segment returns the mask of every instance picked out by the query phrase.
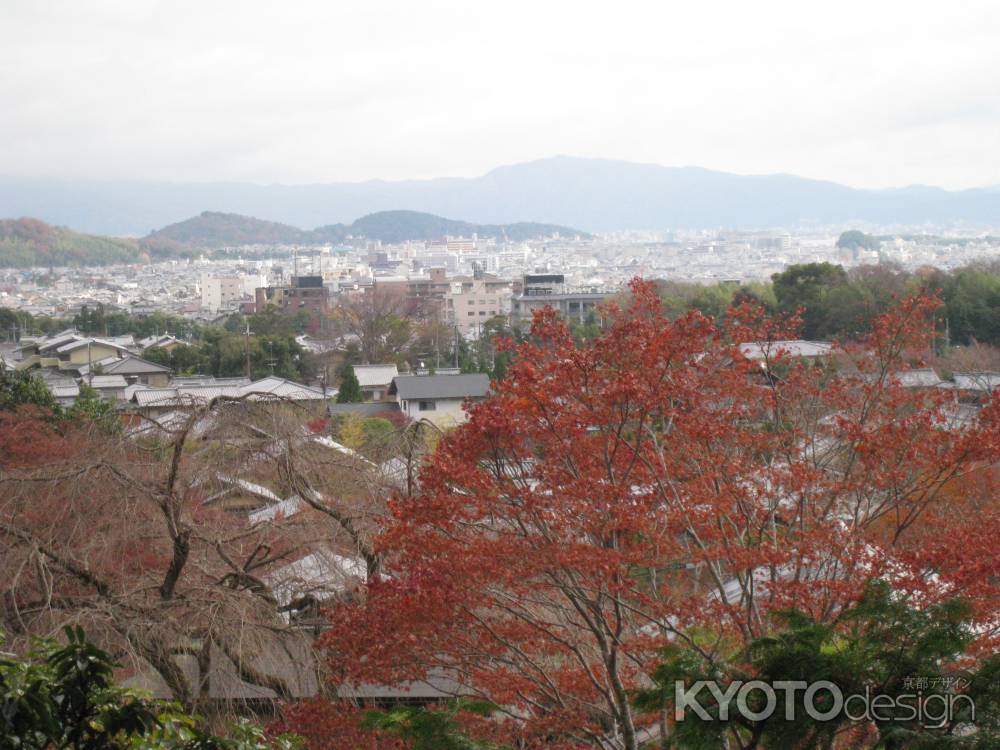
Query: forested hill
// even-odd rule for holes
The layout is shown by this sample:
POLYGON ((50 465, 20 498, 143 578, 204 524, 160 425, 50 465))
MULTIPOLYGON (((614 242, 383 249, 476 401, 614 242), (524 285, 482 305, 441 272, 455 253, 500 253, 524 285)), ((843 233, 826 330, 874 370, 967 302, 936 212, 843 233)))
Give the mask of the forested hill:
POLYGON ((562 226, 533 223, 516 223, 505 225, 484 225, 448 219, 426 213, 399 210, 379 212, 367 215, 349 224, 331 224, 309 231, 292 226, 229 213, 205 212, 188 220, 167 226, 150 234, 144 242, 171 242, 193 247, 214 247, 259 244, 322 244, 340 242, 350 236, 390 243, 433 240, 447 236, 482 237, 506 238, 516 241, 559 234, 563 236, 586 235, 580 231, 562 226))
POLYGON ((366 215, 350 224, 336 224, 318 228, 314 233, 330 241, 340 240, 348 236, 363 237, 388 243, 397 243, 409 240, 418 241, 434 240, 448 236, 470 237, 474 234, 481 237, 518 241, 555 235, 566 236, 590 236, 579 230, 557 225, 528 222, 521 222, 501 225, 493 224, 479 224, 449 219, 426 213, 404 210, 378 212, 366 215))
POLYGON ((205 211, 199 215, 152 232, 144 241, 155 243, 167 242, 196 247, 213 247, 261 244, 313 244, 316 240, 313 233, 288 225, 236 214, 205 211))
POLYGON ((116 263, 138 262, 145 257, 145 251, 135 239, 105 237, 78 233, 66 228, 53 226, 32 218, 0 220, 0 267, 60 266, 69 265, 104 265, 116 263))

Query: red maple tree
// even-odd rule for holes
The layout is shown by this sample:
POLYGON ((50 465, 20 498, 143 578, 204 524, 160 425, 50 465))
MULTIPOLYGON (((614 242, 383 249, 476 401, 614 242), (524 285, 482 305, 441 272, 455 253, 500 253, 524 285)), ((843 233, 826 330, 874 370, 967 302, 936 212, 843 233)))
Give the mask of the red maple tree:
POLYGON ((396 500, 378 542, 385 574, 367 584, 362 601, 331 611, 331 629, 322 637, 337 684, 421 685, 492 700, 520 741, 637 749, 648 717, 637 717, 629 701, 668 640, 706 651, 748 642, 775 627, 770 613, 793 606, 829 621, 876 577, 923 601, 964 595, 974 600, 985 643, 996 632, 1000 557, 991 542, 1000 526, 996 503, 969 478, 986 474, 1000 455, 1000 408, 995 402, 969 414, 948 390, 910 387, 902 376, 929 347, 934 298, 903 299, 892 313, 878 320, 869 339, 818 359, 801 359, 775 342, 790 336, 796 321, 774 319, 746 303, 718 323, 695 312, 669 321, 651 285, 637 280, 625 307, 608 309, 609 327, 594 340, 579 344, 551 310, 535 317, 530 341, 516 348, 516 363, 488 400, 470 407, 470 420, 445 437, 423 473, 418 494, 396 500), (950 513, 950 502, 976 491, 981 502, 950 513), (952 544, 933 532, 945 518, 952 544))

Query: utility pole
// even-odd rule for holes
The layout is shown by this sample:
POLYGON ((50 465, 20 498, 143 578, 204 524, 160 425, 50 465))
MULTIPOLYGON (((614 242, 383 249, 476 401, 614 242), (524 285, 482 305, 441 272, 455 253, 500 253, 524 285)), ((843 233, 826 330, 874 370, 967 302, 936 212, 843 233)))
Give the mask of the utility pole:
POLYGON ((246 376, 249 381, 251 378, 250 345, 250 329, 249 322, 246 323, 245 340, 245 358, 246 376))
POLYGON ((92 388, 93 370, 92 353, 91 346, 92 340, 88 336, 87 343, 88 367, 88 387, 92 388))
POLYGON ((274 366, 276 361, 273 357, 273 341, 268 341, 269 356, 267 362, 270 368, 270 373, 273 377, 274 373, 274 366))

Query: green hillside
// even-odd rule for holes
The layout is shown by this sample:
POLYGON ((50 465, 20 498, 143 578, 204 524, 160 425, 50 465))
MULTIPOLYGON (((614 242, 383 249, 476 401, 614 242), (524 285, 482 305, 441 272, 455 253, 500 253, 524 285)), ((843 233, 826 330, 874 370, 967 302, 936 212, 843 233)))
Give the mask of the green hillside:
POLYGON ((104 265, 116 263, 137 262, 144 257, 145 251, 135 239, 102 237, 78 233, 63 227, 55 227, 33 218, 0 220, 0 267, 60 266, 69 265, 104 265))
POLYGON ((360 236, 392 244, 409 240, 418 241, 434 240, 448 236, 470 237, 474 234, 480 237, 501 239, 506 236, 509 240, 518 241, 558 234, 562 236, 590 236, 578 230, 556 225, 533 223, 516 223, 505 225, 486 225, 448 219, 434 215, 415 211, 398 210, 379 212, 367 215, 349 225, 337 224, 319 228, 313 233, 329 241, 338 241, 349 235, 360 236))
POLYGON ((235 214, 206 211, 195 217, 165 227, 150 234, 144 241, 157 244, 174 243, 196 247, 214 247, 259 244, 311 244, 316 242, 313 233, 292 226, 235 214))
POLYGON ((580 231, 556 225, 529 223, 517 223, 506 225, 485 225, 453 220, 415 211, 398 210, 373 213, 363 217, 350 224, 335 224, 323 226, 311 231, 287 225, 234 214, 205 212, 196 217, 166 227, 151 234, 142 241, 151 246, 165 242, 197 248, 209 248, 258 244, 264 245, 289 244, 308 245, 340 242, 350 236, 392 243, 433 240, 449 236, 508 238, 514 242, 558 233, 563 236, 586 235, 580 231))

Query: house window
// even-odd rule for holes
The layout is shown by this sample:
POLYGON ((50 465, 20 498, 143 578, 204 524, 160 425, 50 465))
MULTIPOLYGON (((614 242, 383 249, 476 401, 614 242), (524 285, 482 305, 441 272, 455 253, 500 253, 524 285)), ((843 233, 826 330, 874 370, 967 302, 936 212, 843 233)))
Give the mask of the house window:
POLYGON ((436 410, 436 405, 435 401, 429 400, 420 400, 419 403, 419 411, 432 411, 436 410))

